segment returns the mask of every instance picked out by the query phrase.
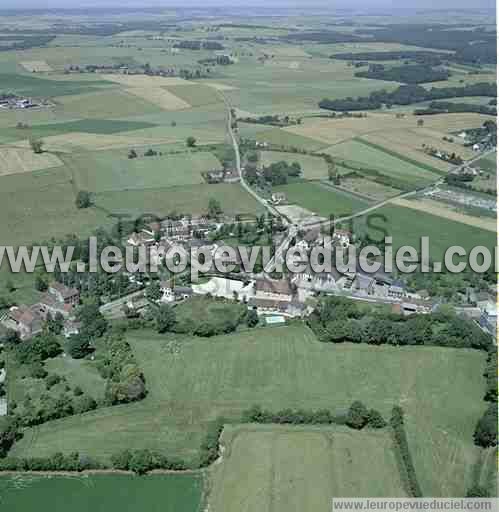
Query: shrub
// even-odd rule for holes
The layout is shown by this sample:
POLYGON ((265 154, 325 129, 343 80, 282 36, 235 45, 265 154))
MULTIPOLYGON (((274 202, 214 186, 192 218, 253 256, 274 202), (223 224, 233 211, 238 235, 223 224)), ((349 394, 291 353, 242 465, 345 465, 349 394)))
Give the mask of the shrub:
POLYGON ((403 479, 407 484, 408 490, 411 496, 416 497, 422 497, 422 492, 418 481, 408 443, 404 425, 404 417, 403 410, 397 406, 392 409, 392 415, 390 420, 390 424, 392 428, 397 455, 403 471, 403 479))
POLYGON ((476 445, 486 448, 497 445, 497 427, 498 419, 497 404, 492 402, 477 423, 474 434, 474 441, 476 445))
POLYGON ((346 423, 349 427, 355 429, 359 430, 363 428, 368 423, 369 417, 369 412, 365 405, 358 401, 352 402, 352 404, 348 412, 346 423))
POLYGON ((61 378, 59 375, 55 374, 50 374, 45 378, 46 387, 48 390, 60 382, 61 382, 61 378))

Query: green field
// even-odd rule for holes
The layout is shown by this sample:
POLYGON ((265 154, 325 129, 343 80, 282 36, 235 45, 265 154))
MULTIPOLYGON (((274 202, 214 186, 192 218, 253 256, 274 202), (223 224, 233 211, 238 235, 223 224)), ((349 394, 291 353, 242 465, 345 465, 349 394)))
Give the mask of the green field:
POLYGON ((326 144, 311 138, 296 134, 275 127, 273 128, 264 129, 255 133, 251 138, 261 143, 266 142, 269 144, 278 146, 289 147, 293 147, 310 151, 317 151, 326 147, 326 144))
POLYGON ((353 140, 330 146, 326 151, 338 160, 343 161, 357 168, 364 168, 376 171, 410 187, 417 187, 437 180, 439 175, 423 167, 402 159, 387 152, 366 144, 359 140, 353 140))
POLYGON ((329 509, 332 497, 364 496, 368 497, 405 496, 389 432, 353 432, 346 428, 287 427, 262 425, 239 426, 229 426, 223 431, 222 442, 225 448, 223 463, 213 468, 211 490, 208 499, 210 506, 219 511, 239 510, 242 502, 246 512, 325 511, 329 509), (373 474, 372 466, 365 461, 375 461, 377 473, 373 474))
POLYGON ((1 177, 0 204, 0 211, 4 220, 0 227, 0 239, 3 245, 20 245, 47 240, 53 237, 61 237, 73 233, 83 236, 90 234, 97 227, 110 225, 112 221, 105 213, 94 208, 76 209, 74 191, 69 176, 63 167, 15 175, 1 177))
POLYGON ((77 121, 34 125, 28 129, 10 128, 4 128, 0 129, 0 140, 9 141, 26 139, 30 137, 40 138, 68 133, 75 132, 102 134, 111 134, 153 127, 157 125, 152 123, 132 121, 123 121, 104 119, 82 119, 77 121))
POLYGON ((248 332, 205 339, 158 335, 147 331, 131 333, 129 340, 145 375, 150 394, 140 403, 105 408, 79 416, 65 418, 30 429, 11 451, 14 456, 43 456, 57 451, 70 452, 76 450, 101 459, 125 448, 150 448, 196 460, 199 446, 208 423, 219 415, 237 419, 242 411, 256 403, 273 410, 288 407, 343 409, 358 398, 388 417, 393 404, 402 404, 407 414, 406 421, 416 465, 426 495, 463 495, 471 479, 471 466, 479 452, 472 440, 475 423, 483 411, 484 380, 482 376, 485 354, 471 350, 422 347, 398 347, 345 344, 320 344, 305 326, 264 328, 248 332), (179 351, 171 351, 172 343, 179 347, 179 351))
POLYGON ((200 512, 202 488, 202 479, 197 475, 185 475, 150 475, 146 477, 139 477, 127 475, 88 475, 71 477, 16 476, 8 476, 0 477, 0 500, 2 509, 26 512, 38 512, 42 504, 50 504, 50 512, 67 512, 69 502, 73 512, 109 512, 113 511, 128 512, 200 512))
POLYGON ((57 116, 72 117, 97 118, 109 117, 107 118, 119 118, 152 114, 161 111, 159 107, 146 100, 131 94, 121 89, 115 88, 110 90, 106 89, 102 89, 92 93, 92 89, 84 89, 79 93, 63 96, 59 96, 54 99, 56 106, 57 116))
POLYGON ((481 245, 493 250, 496 235, 492 232, 419 211, 393 205, 388 205, 375 210, 366 216, 353 220, 353 229, 355 233, 360 234, 368 232, 373 240, 383 240, 384 236, 392 236, 394 250, 407 244, 419 249, 421 236, 428 236, 430 240, 430 255, 433 260, 443 262, 443 255, 446 249, 454 245, 459 244, 469 252, 473 247, 481 245), (371 227, 367 228, 367 222, 370 217, 371 227), (382 233, 384 228, 386 234, 382 233))
POLYGON ((137 149, 138 158, 129 159, 127 148, 112 150, 77 153, 61 157, 73 174, 75 183, 78 188, 94 192, 98 192, 160 188, 183 185, 196 185, 204 182, 201 172, 221 169, 222 165, 212 153, 206 152, 187 152, 179 154, 159 154, 168 149, 168 146, 156 146, 152 149, 159 153, 155 156, 144 156, 145 148, 137 149))
POLYGON ((19 95, 23 95, 37 97, 52 97, 96 91, 106 87, 113 87, 113 83, 103 80, 95 79, 91 81, 83 80, 50 80, 28 75, 0 73, 0 81, 3 90, 11 91, 19 95))
POLYGON ((263 207, 238 184, 226 184, 208 185, 204 184, 153 189, 133 190, 127 190, 116 192, 105 192, 96 194, 96 204, 106 210, 117 214, 138 215, 145 213, 152 213, 165 216, 173 211, 184 213, 201 214, 206 213, 210 198, 214 198, 220 201, 223 210, 227 215, 244 214, 254 214, 263 212, 263 207))
POLYGON ((290 164, 294 162, 298 162, 302 169, 302 177, 308 180, 328 178, 328 166, 324 159, 321 157, 282 152, 262 151, 260 154, 260 160, 261 166, 267 166, 280 161, 284 161, 290 164))
POLYGON ((275 191, 283 192, 286 194, 287 202, 295 204, 314 212, 323 217, 329 217, 329 215, 341 216, 345 216, 364 209, 368 207, 369 203, 352 195, 342 191, 334 189, 323 184, 300 182, 274 187, 275 191))

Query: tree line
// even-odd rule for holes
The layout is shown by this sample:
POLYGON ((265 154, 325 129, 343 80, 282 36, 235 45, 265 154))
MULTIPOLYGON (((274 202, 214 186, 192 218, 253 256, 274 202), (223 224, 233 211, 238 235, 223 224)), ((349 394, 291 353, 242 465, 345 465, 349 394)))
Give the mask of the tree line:
POLYGON ((258 405, 253 406, 242 413, 243 423, 281 424, 302 425, 329 425, 334 424, 341 425, 345 425, 357 430, 361 430, 365 427, 374 428, 384 428, 387 424, 380 412, 374 409, 368 409, 361 401, 354 401, 346 412, 333 414, 327 409, 312 410, 298 409, 294 410, 289 408, 276 411, 267 410, 258 405))
POLYGON ((467 103, 458 103, 441 101, 439 102, 433 101, 426 108, 414 110, 414 115, 431 115, 445 113, 463 113, 465 112, 482 114, 486 115, 497 116, 497 109, 490 106, 467 103))
POLYGON ((410 450, 404 423, 404 414, 401 407, 395 406, 392 410, 390 421, 398 462, 401 468, 402 479, 405 483, 410 496, 415 497, 423 497, 422 491, 418 481, 412 457, 410 450))
POLYGON ((495 84, 484 82, 467 85, 459 87, 432 88, 428 90, 416 84, 406 85, 399 86, 396 90, 389 92, 385 90, 376 91, 372 92, 369 96, 356 98, 350 97, 335 100, 325 99, 319 102, 319 107, 327 110, 342 111, 374 110, 382 108, 383 104, 390 108, 393 105, 408 105, 425 101, 440 100, 458 97, 483 96, 495 98, 497 93, 495 84))
POLYGON ((383 64, 374 64, 369 66, 369 70, 361 71, 355 73, 356 77, 399 82, 409 84, 416 84, 441 81, 447 80, 452 75, 447 69, 438 69, 426 64, 406 65, 398 67, 385 68, 383 64))
POLYGON ((427 51, 386 51, 372 52, 344 53, 334 54, 329 57, 332 59, 354 61, 382 61, 405 60, 411 60, 421 64, 426 64, 432 66, 440 65, 443 59, 447 58, 449 54, 427 51))

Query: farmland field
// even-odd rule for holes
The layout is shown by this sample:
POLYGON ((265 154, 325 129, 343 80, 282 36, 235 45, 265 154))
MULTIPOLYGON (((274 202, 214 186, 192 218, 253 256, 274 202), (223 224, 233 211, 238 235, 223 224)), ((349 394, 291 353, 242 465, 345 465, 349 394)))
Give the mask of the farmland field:
POLYGON ((62 165, 62 163, 56 155, 46 153, 36 154, 30 149, 6 148, 0 148, 0 176, 19 173, 25 173, 53 167, 57 167, 62 165))
POLYGON ((284 161, 290 164, 294 162, 298 162, 302 169, 302 177, 307 180, 322 179, 327 178, 328 174, 328 168, 327 164, 323 158, 314 156, 291 153, 266 151, 262 151, 260 154, 260 164, 265 167, 280 161, 284 161))
POLYGON ((223 211, 227 214, 252 214, 263 212, 263 207, 238 184, 220 184, 216 185, 194 185, 170 187, 153 189, 130 190, 115 192, 104 192, 96 194, 96 204, 111 212, 119 214, 139 215, 143 213, 153 213, 164 216, 174 211, 187 214, 201 214, 206 213, 210 198, 214 198, 220 201, 223 211))
POLYGON ((66 173, 64 168, 58 167, 51 169, 2 177, 2 187, 0 191, 1 210, 4 220, 0 228, 0 238, 4 245, 13 245, 26 244, 32 242, 41 242, 52 237, 61 237, 71 233, 78 233, 82 236, 89 235, 96 227, 109 225, 112 221, 105 214, 92 208, 80 210, 76 208, 74 192, 69 177, 66 173))
POLYGON ((266 141, 268 144, 286 147, 294 147, 311 151, 315 151, 324 148, 327 144, 319 141, 278 128, 268 128, 261 131, 257 131, 252 138, 261 143, 266 141))
POLYGON ((59 96, 54 99, 56 105, 55 110, 62 115, 68 117, 103 118, 117 118, 157 113, 158 108, 150 101, 116 88, 111 90, 102 90, 95 92, 88 91, 86 90, 79 94, 74 94, 63 96, 59 96))
POLYGON ((325 151, 336 158, 339 163, 344 162, 357 168, 363 168, 376 171, 394 180, 394 184, 401 184, 412 188, 436 181, 440 175, 417 164, 403 159, 402 153, 399 157, 389 153, 380 148, 363 143, 362 140, 352 140, 332 146, 325 151))
POLYGON ((198 475, 151 475, 141 478, 128 475, 96 475, 70 476, 6 476, 0 477, 0 493, 2 506, 7 510, 21 510, 25 512, 35 512, 40 510, 40 503, 50 503, 51 512, 66 512, 69 501, 73 512, 107 512, 111 511, 134 512, 141 512, 145 510, 149 512, 199 512, 202 490, 202 478, 198 475))
POLYGON ((386 205, 371 213, 371 228, 367 228, 367 217, 361 217, 353 221, 353 228, 357 234, 368 232, 373 240, 383 240, 383 236, 392 236, 395 249, 407 244, 416 248, 420 248, 420 240, 422 236, 428 236, 430 240, 430 257, 436 261, 443 261, 443 255, 446 249, 458 243, 468 251, 475 246, 482 245, 493 249, 495 241, 495 235, 490 231, 471 226, 433 215, 427 211, 419 211, 394 205, 386 205))
MULTIPOLYGON (((380 184, 363 177, 355 178, 357 177, 345 177, 341 179, 341 188, 365 197, 370 200, 377 201, 381 201, 400 194, 400 190, 380 184)), ((350 170, 346 169, 346 171, 351 172, 350 170)), ((337 169, 342 170, 338 166, 337 169)))
POLYGON ((411 208, 415 210, 429 213, 433 215, 472 226, 495 233, 497 229, 496 218, 490 218, 478 217, 461 213, 457 211, 447 204, 429 199, 411 200, 399 199, 395 199, 390 202, 402 207, 411 208))
POLYGON ((225 448, 223 463, 213 468, 213 480, 208 500, 214 510, 226 511, 238 509, 243 502, 246 512, 327 511, 332 497, 363 496, 369 497, 384 496, 405 496, 389 432, 352 432, 345 428, 312 428, 248 425, 239 427, 228 426, 222 435, 222 442, 225 448), (366 459, 376 461, 377 471, 374 477, 370 466, 365 464, 366 459))
POLYGON ((146 379, 150 394, 140 403, 112 407, 48 423, 26 431, 24 438, 13 447, 12 455, 42 456, 58 451, 68 452, 76 450, 102 459, 121 449, 148 447, 196 460, 198 447, 207 423, 219 415, 237 419, 241 411, 257 403, 272 409, 291 407, 339 409, 347 407, 353 400, 360 399, 370 407, 376 407, 386 418, 394 404, 402 404, 407 413, 407 423, 417 470, 427 495, 462 495, 471 478, 471 464, 478 452, 472 440, 474 426, 484 407, 482 400, 484 389, 482 374, 485 355, 477 351, 423 347, 398 347, 345 344, 320 344, 306 327, 297 325, 292 327, 264 328, 254 331, 205 339, 158 335, 148 331, 132 332, 129 338, 146 379), (178 347, 178 351, 171 350, 172 344, 178 347))
POLYGON ((5 139, 9 141, 22 140, 29 137, 40 138, 69 133, 74 132, 100 134, 112 134, 153 127, 157 125, 152 123, 136 121, 124 121, 105 119, 80 119, 82 120, 45 124, 40 124, 32 125, 29 129, 23 128, 0 128, 0 140, 5 139))
POLYGON ((369 203, 348 193, 337 190, 322 184, 301 182, 275 187, 274 190, 285 193, 287 202, 293 203, 312 211, 323 217, 329 217, 329 215, 348 215, 356 211, 362 210, 368 207, 369 203))
POLYGON ((85 80, 74 80, 70 81, 64 80, 51 80, 36 76, 5 73, 0 73, 0 81, 3 89, 15 92, 15 94, 38 97, 52 97, 76 94, 87 92, 97 91, 103 88, 114 86, 111 82, 95 78, 91 81, 85 80))
MULTIPOLYGON (((138 152, 139 157, 132 159, 128 158, 126 149, 77 153, 61 157, 73 174, 77 186, 82 189, 94 192, 159 188, 182 185, 194 185, 204 183, 202 172, 221 169, 221 164, 212 153, 204 152, 191 152, 169 155, 143 156, 144 149, 138 152)), ((154 147, 154 151, 161 152, 166 148, 162 146, 154 147)))

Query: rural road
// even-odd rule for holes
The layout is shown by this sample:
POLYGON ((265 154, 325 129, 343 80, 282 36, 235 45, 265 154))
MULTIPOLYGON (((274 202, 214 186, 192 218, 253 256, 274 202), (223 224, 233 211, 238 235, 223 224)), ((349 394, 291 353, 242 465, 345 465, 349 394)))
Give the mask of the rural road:
POLYGON ((227 112, 227 128, 235 153, 237 170, 240 178, 240 182, 244 189, 261 204, 271 213, 276 216, 282 218, 284 223, 288 223, 287 219, 276 209, 268 203, 268 201, 259 196, 246 182, 243 175, 241 164, 241 160, 239 146, 236 136, 232 128, 232 124, 233 120, 232 115, 232 107, 225 95, 220 90, 219 92, 221 97, 225 105, 227 112))
MULTIPOLYGON (((274 261, 282 259, 284 254, 292 240, 296 235, 300 229, 315 229, 319 227, 326 227, 348 221, 368 214, 390 203, 395 199, 403 199, 411 196, 442 183, 443 178, 440 178, 430 185, 410 191, 405 192, 372 205, 351 215, 328 221, 318 221, 314 223, 304 224, 290 224, 287 218, 280 212, 261 197, 245 182, 242 170, 240 153, 238 141, 232 127, 233 117, 231 104, 222 91, 218 91, 224 103, 227 113, 227 129, 233 145, 235 153, 237 170, 240 177, 240 181, 243 188, 272 214, 282 218, 285 224, 289 226, 289 232, 280 245, 276 248, 274 257, 269 261, 264 270, 265 273, 271 272, 274 266, 274 261)), ((480 154, 473 158, 454 168, 453 171, 458 171, 487 156, 496 150, 490 150, 480 154)))

